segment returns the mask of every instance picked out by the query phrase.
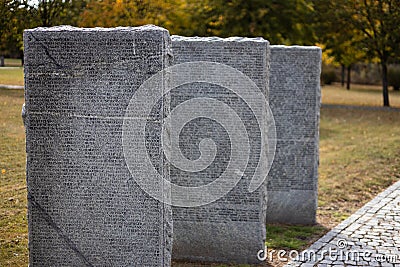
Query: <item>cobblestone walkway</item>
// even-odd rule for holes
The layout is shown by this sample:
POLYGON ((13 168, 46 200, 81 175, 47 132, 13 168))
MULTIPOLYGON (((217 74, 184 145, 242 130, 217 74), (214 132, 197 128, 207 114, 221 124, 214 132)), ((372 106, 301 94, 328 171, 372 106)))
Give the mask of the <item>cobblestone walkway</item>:
POLYGON ((303 267, 308 266, 389 266, 400 267, 400 180, 380 194, 375 198, 312 245, 306 250, 300 253, 296 260, 285 266, 299 266, 303 267))

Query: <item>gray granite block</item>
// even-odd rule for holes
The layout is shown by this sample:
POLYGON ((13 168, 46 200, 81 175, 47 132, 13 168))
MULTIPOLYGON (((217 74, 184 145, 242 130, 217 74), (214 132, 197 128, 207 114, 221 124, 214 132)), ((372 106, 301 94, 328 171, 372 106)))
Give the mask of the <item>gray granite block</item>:
MULTIPOLYGON (((218 85, 204 82, 200 82, 183 85, 171 91, 171 111, 180 104, 188 100, 200 97, 210 98, 223 102, 234 110, 244 124, 249 138, 250 152, 249 163, 245 169, 242 178, 235 187, 220 199, 212 203, 197 207, 173 207, 174 233, 173 258, 181 260, 217 262, 258 263, 257 252, 264 248, 265 235, 266 182, 257 190, 251 193, 248 190, 251 178, 255 172, 261 149, 261 131, 254 114, 252 110, 242 98, 228 89, 218 85)), ((215 37, 205 38, 172 36, 172 41, 174 64, 198 61, 204 61, 222 63, 240 71, 249 77, 267 98, 269 57, 269 41, 257 38, 230 38, 224 39, 215 37)), ((179 136, 179 145, 183 155, 189 159, 194 160, 200 157, 199 145, 201 140, 209 138, 213 140, 217 149, 213 162, 206 168, 197 172, 184 171, 171 165, 171 181, 178 185, 195 187, 204 185, 216 180, 227 167, 231 156, 232 147, 228 132, 218 121, 203 117, 199 117, 186 124, 179 136)), ((227 74, 220 73, 221 77, 227 74)))
POLYGON ((317 47, 285 46, 271 46, 270 88, 269 101, 275 120, 277 135, 277 145, 275 157, 268 179, 268 204, 267 221, 272 222, 300 224, 312 224, 316 222, 318 172, 319 150, 319 131, 320 93, 321 49, 317 47))
MULTIPOLYGON (((83 29, 65 26, 61 27, 31 29, 24 32, 25 61, 25 112, 27 167, 29 238, 29 266, 170 266, 172 234, 172 217, 171 208, 147 195, 135 182, 125 162, 122 144, 123 117, 129 101, 144 81, 169 65, 170 38, 167 30, 153 26, 105 29, 101 28, 83 29)), ((161 123, 157 118, 165 115, 163 109, 157 109, 148 118, 135 118, 148 121, 146 146, 153 163, 168 180, 168 167, 159 151, 160 147, 161 123)), ((162 98, 163 89, 153 92, 162 98)))
POLYGON ((267 222, 280 223, 287 224, 303 224, 307 225, 316 223, 317 192, 316 190, 291 190, 289 191, 268 191, 268 205, 267 222))

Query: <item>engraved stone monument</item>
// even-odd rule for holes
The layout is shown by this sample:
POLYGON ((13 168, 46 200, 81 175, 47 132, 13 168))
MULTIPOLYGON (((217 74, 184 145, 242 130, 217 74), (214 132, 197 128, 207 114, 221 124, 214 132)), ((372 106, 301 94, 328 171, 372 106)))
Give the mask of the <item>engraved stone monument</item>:
MULTIPOLYGON (((127 166, 122 145, 122 130, 125 111, 130 100, 143 82, 157 72, 169 65, 170 36, 167 30, 152 25, 134 28, 83 29, 64 26, 28 30, 24 31, 25 63, 25 109, 29 234, 29 259, 32 266, 170 266, 172 219, 171 208, 147 195, 135 182, 127 166)), ((157 108, 146 118, 133 115, 125 120, 133 122, 146 120, 146 151, 136 151, 136 164, 148 159, 139 155, 147 153, 163 178, 168 179, 169 171, 160 152, 161 123, 159 119, 169 109, 157 108)), ((148 96, 162 98, 163 92, 162 87, 158 90, 152 90, 148 96)), ((132 143, 145 141, 132 139, 132 143)), ((136 103, 140 106, 147 103, 136 103)))
MULTIPOLYGON (((255 113, 245 100, 227 88, 218 85, 205 82, 199 82, 183 85, 171 91, 171 111, 185 101, 198 98, 209 98, 223 103, 228 106, 237 114, 244 126, 249 145, 249 158, 247 166, 241 171, 238 165, 234 175, 241 177, 237 185, 220 199, 212 203, 195 207, 173 207, 174 234, 173 258, 180 260, 218 262, 258 263, 257 252, 263 248, 266 236, 265 214, 266 210, 266 182, 254 192, 249 192, 249 186, 260 158, 260 151, 262 151, 261 132, 265 130, 257 121, 255 113)), ((269 48, 269 42, 261 38, 225 38, 211 37, 207 38, 172 36, 173 64, 181 64, 186 62, 207 61, 225 64, 245 74, 258 86, 257 90, 266 98, 268 86, 269 48)), ((180 133, 179 147, 185 157, 191 160, 195 160, 202 156, 201 152, 202 140, 210 139, 214 142, 216 149, 214 160, 205 169, 194 171, 186 171, 176 168, 171 163, 171 182, 183 186, 200 187, 210 183, 218 178, 226 169, 230 168, 229 163, 232 157, 238 157, 242 155, 233 155, 233 145, 230 141, 230 137, 239 131, 240 121, 231 121, 227 124, 233 127, 234 133, 230 133, 219 121, 199 116, 187 123, 180 133)), ((221 77, 225 78, 230 75, 216 70, 221 77)), ((267 170, 263 168, 262 173, 255 174, 261 176, 267 174, 267 170)), ((222 114, 215 114, 216 118, 222 114)), ((240 152, 245 154, 245 149, 240 152)))
POLYGON ((29 242, 30 265, 37 266, 170 266, 171 255, 178 260, 218 262, 259 263, 257 252, 264 249, 266 221, 305 224, 314 223, 317 204, 318 152, 320 95, 319 78, 321 67, 321 50, 316 47, 300 47, 270 46, 263 38, 172 37, 172 42, 167 30, 155 26, 83 29, 64 26, 24 31, 25 63, 25 105, 23 113, 26 130, 29 242), (225 175, 227 181, 236 181, 232 187, 212 188, 225 175), (201 205, 193 205, 215 193, 222 193, 220 197, 201 205), (275 121, 262 112, 269 101, 275 121), (174 165, 178 151, 184 165, 174 165), (199 80, 188 82, 193 75, 199 80), (270 169, 267 181, 263 182, 270 169))
POLYGON ((316 222, 319 145, 320 84, 321 60, 321 49, 317 47, 285 46, 271 46, 271 56, 269 102, 275 119, 277 135, 277 142, 275 158, 269 173, 268 184, 268 198, 267 221, 294 224, 312 224, 316 222))

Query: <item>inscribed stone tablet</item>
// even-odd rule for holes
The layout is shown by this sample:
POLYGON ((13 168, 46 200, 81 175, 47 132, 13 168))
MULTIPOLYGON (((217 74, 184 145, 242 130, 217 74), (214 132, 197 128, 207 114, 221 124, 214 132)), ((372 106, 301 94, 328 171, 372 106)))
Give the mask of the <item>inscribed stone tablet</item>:
POLYGON ((273 222, 295 224, 312 224, 316 222, 318 170, 318 160, 320 95, 321 50, 317 47, 285 46, 271 46, 271 57, 270 80, 269 101, 275 119, 277 134, 277 144, 275 158, 268 179, 268 201, 267 222, 273 222))
MULTIPOLYGON (((167 30, 152 25, 135 28, 83 29, 65 26, 61 27, 31 29, 24 32, 25 61, 26 140, 29 229, 29 257, 31 266, 170 266, 172 220, 170 207, 151 198, 136 184, 127 167, 122 149, 122 127, 125 110, 132 96, 144 81, 169 64, 168 54, 170 39, 167 30)), ((147 152, 167 180, 169 173, 163 159, 158 152, 160 147, 161 126, 156 114, 147 118, 131 118, 139 120, 147 119, 151 133, 146 141, 147 152)), ((155 92, 160 99, 163 94, 162 88, 155 92)), ((138 161, 146 159, 138 157, 138 161)), ((157 110, 162 114, 164 110, 157 110)))
MULTIPOLYGON (((182 260, 248 263, 258 263, 257 252, 264 248, 265 229, 266 188, 265 183, 255 192, 249 193, 248 188, 260 157, 261 143, 261 131, 251 107, 239 96, 226 88, 217 85, 204 82, 198 82, 184 85, 171 91, 171 111, 179 105, 191 99, 200 98, 211 98, 227 105, 238 115, 245 126, 249 140, 250 148, 249 163, 242 174, 242 178, 235 187, 220 199, 210 204, 197 207, 173 207, 174 235, 173 258, 182 260)), ((269 44, 267 40, 247 38, 195 38, 172 36, 174 64, 198 61, 205 61, 222 63, 230 66, 242 72, 252 80, 266 98, 268 85, 269 44)), ((228 131, 221 123, 215 120, 201 116, 187 123, 180 133, 179 146, 184 156, 192 161, 201 157, 199 148, 202 140, 212 139, 216 147, 215 158, 207 168, 195 172, 185 171, 171 165, 171 179, 176 185, 198 187, 208 184, 217 179, 228 167, 230 159, 239 155, 232 155, 232 145, 228 131)), ((229 125, 238 125, 239 121, 232 121, 229 125)), ((220 73, 222 78, 227 73, 220 73)))

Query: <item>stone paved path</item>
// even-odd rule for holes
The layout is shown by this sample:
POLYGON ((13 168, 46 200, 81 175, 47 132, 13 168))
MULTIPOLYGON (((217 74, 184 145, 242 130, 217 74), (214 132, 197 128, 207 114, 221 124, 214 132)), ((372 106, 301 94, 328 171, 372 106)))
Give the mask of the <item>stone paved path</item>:
POLYGON ((383 266, 400 267, 400 180, 375 198, 312 245, 305 251, 299 253, 298 261, 294 261, 285 266, 299 266, 303 267, 308 266, 383 266))

